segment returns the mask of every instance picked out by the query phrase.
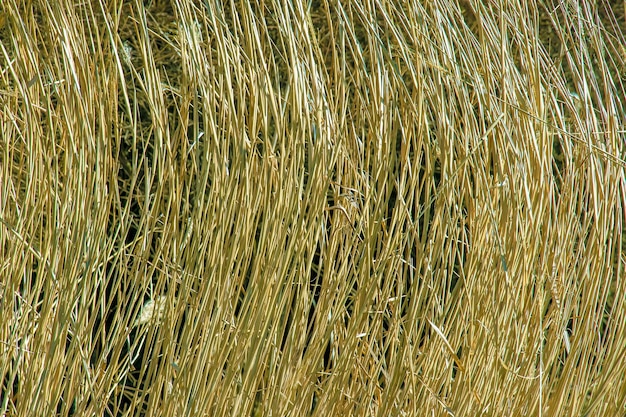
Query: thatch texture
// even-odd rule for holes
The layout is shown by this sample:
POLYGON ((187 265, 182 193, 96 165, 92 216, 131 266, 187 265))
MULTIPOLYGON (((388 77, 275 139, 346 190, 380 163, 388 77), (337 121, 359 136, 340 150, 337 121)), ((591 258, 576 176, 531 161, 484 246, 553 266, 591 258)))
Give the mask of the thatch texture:
POLYGON ((585 1, 321 0, 316 1, 2 0, 0 14, 0 416, 159 416, 626 416, 626 253, 625 222, 626 57, 623 4, 585 1))

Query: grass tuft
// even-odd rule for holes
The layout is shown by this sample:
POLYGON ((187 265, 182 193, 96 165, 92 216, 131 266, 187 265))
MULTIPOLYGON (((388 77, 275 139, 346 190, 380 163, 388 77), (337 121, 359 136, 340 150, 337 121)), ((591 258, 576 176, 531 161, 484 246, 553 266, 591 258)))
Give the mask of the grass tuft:
POLYGON ((626 334, 626 180, 625 176, 626 88, 625 14, 623 1, 343 1, 81 1, 3 0, 0 13, 0 416, 307 416, 624 415, 626 334))

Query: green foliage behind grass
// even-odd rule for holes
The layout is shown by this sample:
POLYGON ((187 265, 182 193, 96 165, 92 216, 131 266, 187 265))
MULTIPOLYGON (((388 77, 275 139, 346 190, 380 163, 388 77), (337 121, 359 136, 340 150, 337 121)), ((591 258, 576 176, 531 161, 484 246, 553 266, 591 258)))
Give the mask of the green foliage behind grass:
POLYGON ((624 12, 622 3, 571 1, 197 1, 2 1, 0 11, 0 416, 50 416, 261 416, 530 415, 613 416, 626 414, 626 279, 624 142, 626 122, 624 12))

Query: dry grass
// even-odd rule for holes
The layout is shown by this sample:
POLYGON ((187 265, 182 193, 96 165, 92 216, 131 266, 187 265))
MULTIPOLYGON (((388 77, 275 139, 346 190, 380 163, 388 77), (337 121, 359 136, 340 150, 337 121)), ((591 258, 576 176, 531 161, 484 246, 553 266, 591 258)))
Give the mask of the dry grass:
POLYGON ((623 3, 571 1, 292 1, 81 1, 3 0, 0 6, 0 350, 1 416, 73 416, 384 416, 401 415, 614 416, 626 414, 626 274, 626 181, 624 170, 626 50, 623 3))

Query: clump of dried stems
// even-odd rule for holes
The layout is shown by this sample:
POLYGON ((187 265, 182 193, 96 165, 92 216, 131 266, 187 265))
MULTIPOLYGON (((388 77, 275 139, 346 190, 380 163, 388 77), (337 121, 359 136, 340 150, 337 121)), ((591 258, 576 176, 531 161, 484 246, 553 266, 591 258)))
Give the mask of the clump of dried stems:
POLYGON ((622 415, 626 414, 625 180, 624 169, 626 51, 623 2, 434 0, 201 1, 85 1, 3 0, 0 6, 0 414, 8 416, 327 416, 622 415))

